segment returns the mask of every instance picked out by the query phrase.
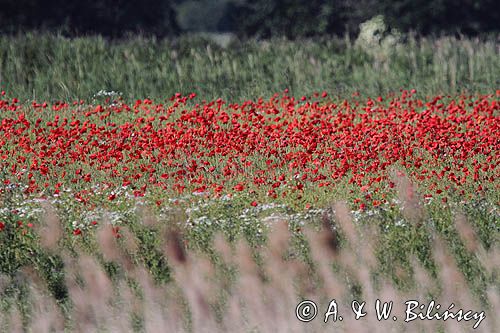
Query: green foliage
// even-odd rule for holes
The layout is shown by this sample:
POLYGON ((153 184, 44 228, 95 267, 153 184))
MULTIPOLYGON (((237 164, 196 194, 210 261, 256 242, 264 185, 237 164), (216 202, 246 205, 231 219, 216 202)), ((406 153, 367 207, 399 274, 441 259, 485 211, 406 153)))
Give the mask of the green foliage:
POLYGON ((229 0, 191 0, 181 2, 175 9, 178 23, 181 29, 188 32, 196 31, 201 32, 207 32, 226 31, 232 28, 229 24, 228 20, 229 18, 228 12, 232 7, 232 2, 229 0))
POLYGON ((60 256, 45 250, 41 247, 38 236, 34 230, 39 226, 39 222, 20 214, 13 207, 12 198, 16 189, 7 188, 1 188, 2 198, 2 211, 0 215, 0 274, 4 274, 11 277, 16 276, 22 268, 29 266, 33 267, 40 275, 44 279, 48 289, 57 301, 63 302, 67 300, 68 292, 65 284, 64 265, 60 256))
POLYGON ((101 90, 120 92, 125 100, 149 97, 161 100, 179 92, 186 94, 194 92, 206 99, 224 98, 237 101, 267 97, 286 88, 295 96, 307 95, 324 90, 336 95, 350 94, 356 91, 373 96, 401 89, 416 89, 422 96, 467 91, 490 93, 492 86, 499 86, 500 59, 496 40, 488 40, 444 38, 436 39, 409 39, 390 52, 372 54, 349 41, 334 39, 306 39, 294 42, 276 38, 270 41, 235 41, 225 48, 209 38, 195 35, 169 40, 146 39, 137 37, 118 42, 111 42, 99 37, 70 39, 51 35, 28 34, 16 37, 0 36, 0 88, 28 100, 90 100, 101 90))
POLYGON ((112 37, 120 37, 130 32, 160 35, 162 36, 175 34, 179 32, 175 19, 175 14, 169 1, 155 0, 144 0, 139 3, 123 0, 72 1, 54 0, 43 1, 29 0, 12 1, 8 0, 1 0, 0 5, 3 9, 0 13, 0 20, 2 24, 0 32, 17 32, 26 30, 61 31, 69 35, 76 35, 99 34, 112 37))
POLYGON ((47 287, 57 301, 62 302, 67 301, 68 297, 68 292, 65 279, 64 268, 64 264, 61 257, 58 255, 51 254, 44 251, 39 253, 39 263, 37 268, 40 272, 40 274, 47 284, 47 287))
POLYGON ((9 218, 4 220, 5 226, 0 233, 0 242, 1 246, 0 257, 0 272, 9 274, 13 274, 21 267, 26 265, 32 261, 36 254, 34 238, 33 232, 24 227, 17 225, 17 221, 9 218))
POLYGON ((19 215, 17 211, 12 206, 13 192, 17 192, 15 186, 5 187, 0 188, 0 198, 2 202, 0 216, 0 274, 4 274, 13 275, 22 267, 30 263, 36 262, 38 249, 36 238, 31 221, 27 221, 19 215))
POLYGON ((434 1, 420 0, 399 0, 397 1, 380 1, 375 8, 386 16, 390 24, 399 28, 404 31, 413 30, 423 34, 460 33, 468 35, 472 35, 484 32, 498 32, 499 27, 500 15, 497 2, 493 0, 471 0, 465 1, 443 0, 434 1))
POLYGON ((142 262, 146 268, 150 272, 157 282, 168 282, 171 280, 170 271, 165 257, 161 251, 161 246, 164 240, 160 237, 160 233, 156 230, 146 227, 147 228, 136 226, 136 236, 139 242, 139 249, 138 253, 142 262))
POLYGON ((235 6, 234 14, 235 28, 239 35, 246 36, 254 36, 266 38, 277 36, 284 36, 291 38, 318 35, 327 33, 328 24, 331 19, 332 11, 332 6, 327 2, 320 0, 303 1, 301 0, 277 0, 273 1, 261 0, 255 1, 248 1, 239 6, 235 6))
POLYGON ((242 37, 252 37, 267 38, 274 36, 284 36, 292 39, 309 36, 357 34, 359 24, 378 15, 384 15, 390 25, 404 31, 415 31, 420 34, 459 34, 474 35, 499 31, 500 12, 496 0, 471 0, 465 1, 443 0, 430 1, 426 0, 398 0, 394 1, 382 0, 340 0, 334 1, 314 0, 145 0, 138 2, 121 0, 73 1, 51 0, 47 1, 25 0, 16 1, 8 0, 0 0, 0 7, 4 10, 0 12, 1 32, 11 33, 36 30, 47 31, 61 31, 70 36, 78 36, 96 34, 113 37, 121 37, 129 33, 153 34, 157 36, 178 35, 184 32, 200 31, 205 32, 233 32, 242 37))

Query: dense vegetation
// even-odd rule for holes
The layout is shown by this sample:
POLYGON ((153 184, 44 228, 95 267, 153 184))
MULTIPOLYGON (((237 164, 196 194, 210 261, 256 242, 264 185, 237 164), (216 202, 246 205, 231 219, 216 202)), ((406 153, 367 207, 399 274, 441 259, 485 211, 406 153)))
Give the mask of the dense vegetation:
MULTIPOLYGON (((400 15, 411 2, 398 1, 387 17, 375 16, 377 5, 367 15, 349 1, 336 2, 354 11, 333 10, 322 1, 312 1, 320 12, 311 11, 300 1, 190 1, 164 7, 168 3, 150 1, 152 14, 123 5, 116 14, 106 14, 87 26, 70 15, 82 5, 60 2, 62 12, 35 20, 27 9, 15 24, 7 18, 11 28, 58 30, 63 16, 74 30, 63 29, 58 35, 35 32, 0 36, 0 331, 93 331, 160 331, 169 326, 181 331, 276 331, 276 327, 310 331, 326 328, 318 317, 311 327, 294 320, 293 307, 306 295, 326 303, 328 297, 340 297, 347 308, 351 299, 373 300, 381 295, 400 302, 415 297, 441 299, 444 308, 452 302, 465 309, 486 310, 487 318, 480 328, 486 332, 498 327, 499 260, 500 48, 495 35, 476 37, 418 37, 400 32, 416 26, 411 15, 420 15, 419 23, 445 14, 425 3, 399 21, 401 31, 391 28, 391 16, 400 15), (187 16, 202 2, 218 13, 199 30, 235 31, 238 35, 195 32, 200 19, 187 16), (101 32, 110 36, 138 30, 160 36, 191 31, 180 37, 69 37, 77 33, 101 32), (368 17, 354 36, 345 32, 368 17), (231 20, 241 20, 240 30, 235 30, 231 20), (161 16, 164 9, 179 22, 161 16), (344 37, 324 37, 324 32, 340 34, 344 37)), ((365 322, 347 318, 344 330, 378 329, 384 324, 403 331, 429 329, 429 325, 406 327, 402 320, 378 322, 373 317, 365 322)), ((494 31, 487 18, 475 23, 487 2, 470 1, 476 6, 462 26, 470 33, 494 31)), ((417 29, 424 33, 453 30, 454 16, 417 29)), ((432 322, 432 328, 452 331, 468 322, 432 322)), ((107 2, 98 0, 81 12, 83 18, 107 2)), ((20 1, 33 11, 40 10, 38 2, 20 1)))
MULTIPOLYGON (((309 95, 316 91, 326 90, 335 95, 347 95, 358 92, 373 96, 401 89, 416 89, 421 96, 461 92, 490 93, 491 89, 500 85, 500 60, 497 40, 443 38, 437 39, 422 39, 410 38, 406 41, 388 32, 351 40, 333 39, 302 40, 295 42, 278 38, 268 41, 240 41, 233 39, 225 40, 208 35, 196 35, 167 40, 135 38, 119 41, 108 41, 99 37, 70 39, 48 35, 31 34, 17 37, 0 36, 0 84, 2 89, 14 92, 17 98, 53 101, 83 99, 89 102, 100 90, 120 92, 126 100, 149 97, 162 99, 176 92, 187 94, 195 92, 207 99, 225 98, 235 101, 269 96, 286 88, 295 96, 309 95)), ((367 26, 368 33, 378 24, 367 26)))
POLYGON ((151 34, 158 36, 176 35, 188 31, 234 32, 240 37, 258 37, 285 36, 292 38, 307 36, 356 34, 360 23, 379 14, 385 15, 391 26, 405 32, 412 30, 422 34, 460 34, 473 35, 499 31, 500 13, 497 2, 493 0, 469 0, 465 1, 443 0, 430 1, 426 0, 364 0, 360 1, 348 0, 327 1, 323 0, 197 0, 151 0, 136 2, 120 0, 74 1, 52 0, 47 1, 25 0, 0 0, 0 12, 1 32, 14 32, 32 30, 62 31, 67 35, 96 34, 117 37, 131 32, 151 34))

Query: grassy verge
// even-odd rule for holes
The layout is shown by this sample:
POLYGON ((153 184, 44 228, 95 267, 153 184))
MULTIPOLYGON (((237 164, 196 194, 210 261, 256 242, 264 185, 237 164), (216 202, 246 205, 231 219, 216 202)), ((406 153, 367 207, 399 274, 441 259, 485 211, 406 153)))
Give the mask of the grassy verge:
POLYGON ((465 92, 486 93, 499 86, 500 59, 497 40, 441 38, 431 39, 407 37, 407 41, 387 47, 372 45, 362 47, 349 40, 327 39, 290 41, 278 39, 266 41, 233 41, 227 45, 217 44, 214 39, 195 35, 172 40, 148 40, 138 37, 117 41, 109 41, 96 37, 68 39, 51 35, 28 34, 16 37, 0 36, 0 80, 2 89, 16 93, 17 97, 30 100, 89 100, 100 91, 116 91, 128 100, 151 98, 160 99, 178 92, 185 94, 195 92, 209 100, 219 98, 231 100, 235 102, 262 97, 267 98, 273 93, 288 88, 294 96, 310 95, 317 90, 345 96, 358 91, 366 95, 375 96, 402 89, 417 89, 422 96, 465 92))

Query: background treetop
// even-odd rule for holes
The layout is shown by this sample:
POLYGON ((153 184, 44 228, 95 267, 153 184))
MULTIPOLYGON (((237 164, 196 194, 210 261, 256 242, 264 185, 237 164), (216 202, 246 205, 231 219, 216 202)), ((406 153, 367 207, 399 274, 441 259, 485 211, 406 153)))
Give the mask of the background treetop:
POLYGON ((284 36, 291 39, 311 36, 357 34, 360 23, 378 15, 383 15, 389 25, 403 32, 414 31, 420 34, 455 34, 474 35, 499 31, 500 11, 497 2, 493 0, 346 0, 329 1, 325 0, 146 0, 139 1, 115 0, 74 1, 56 0, 38 1, 34 0, 0 0, 0 33, 16 33, 33 30, 42 31, 56 31, 69 36, 90 35, 98 34, 109 37, 121 37, 130 33, 138 33, 160 37, 178 35, 184 32, 231 32, 242 38, 250 37, 265 38, 276 36, 284 36))

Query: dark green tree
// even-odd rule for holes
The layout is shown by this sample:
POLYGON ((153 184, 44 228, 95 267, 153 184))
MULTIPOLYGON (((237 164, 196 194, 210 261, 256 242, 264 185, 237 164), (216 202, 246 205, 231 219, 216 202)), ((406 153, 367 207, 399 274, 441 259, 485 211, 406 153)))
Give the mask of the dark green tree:
POLYGON ((154 34, 158 36, 174 35, 186 31, 233 31, 241 37, 254 37, 267 38, 273 36, 285 36, 289 38, 295 38, 329 34, 343 35, 347 33, 356 36, 360 23, 377 15, 384 15, 388 24, 403 31, 413 30, 421 34, 458 34, 473 35, 485 32, 500 32, 500 7, 496 0, 337 0, 333 1, 321 0, 144 0, 140 1, 118 0, 81 0, 77 1, 57 0, 0 0, 0 32, 14 33, 31 30, 60 31, 68 35, 97 34, 113 37, 118 37, 131 33, 154 34), (181 23, 181 28, 177 23, 177 17, 181 23))
POLYGON ((390 24, 404 31, 412 30, 422 34, 428 34, 432 33, 436 34, 443 33, 450 34, 459 33, 469 35, 473 35, 485 32, 492 32, 500 30, 500 8, 498 1, 490 0, 436 0, 432 1, 426 0, 400 0, 396 1, 379 1, 375 7, 378 12, 384 15, 390 24))
POLYGON ((227 12, 231 15, 234 29, 240 36, 257 36, 263 38, 267 38, 273 36, 284 36, 292 38, 317 35, 326 33, 328 28, 330 17, 332 14, 332 6, 325 1, 319 0, 311 0, 307 1, 301 0, 257 0, 253 1, 247 1, 235 2, 227 12))
POLYGON ((129 32, 161 35, 170 35, 178 33, 179 29, 175 20, 175 13, 169 1, 161 0, 143 0, 139 1, 117 0, 82 0, 78 1, 52 0, 39 1, 35 0, 0 0, 0 31, 14 33, 28 30, 61 31, 69 35, 82 34, 99 34, 112 37, 120 37, 129 32))

